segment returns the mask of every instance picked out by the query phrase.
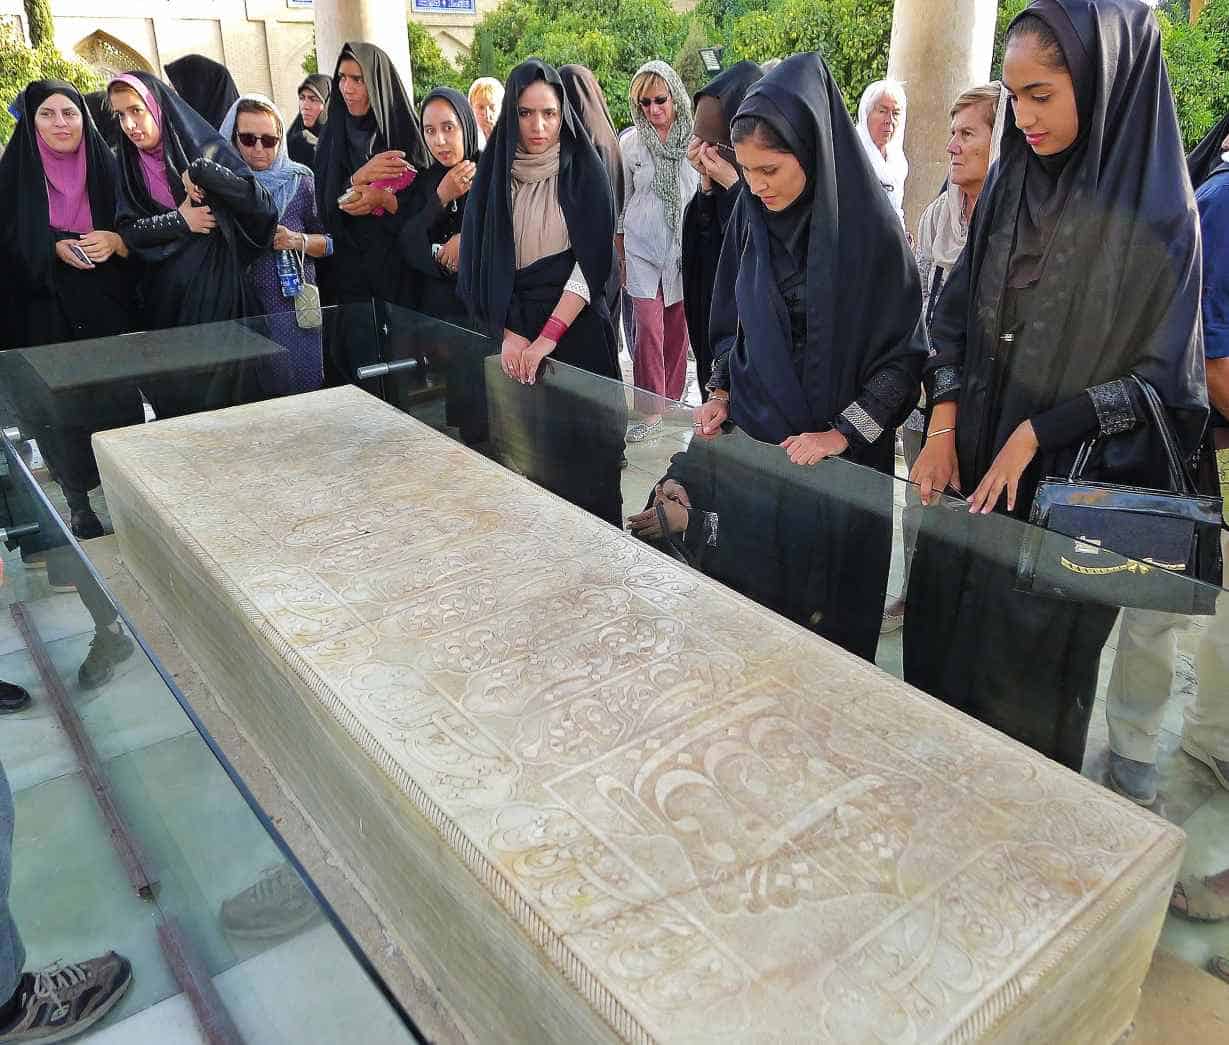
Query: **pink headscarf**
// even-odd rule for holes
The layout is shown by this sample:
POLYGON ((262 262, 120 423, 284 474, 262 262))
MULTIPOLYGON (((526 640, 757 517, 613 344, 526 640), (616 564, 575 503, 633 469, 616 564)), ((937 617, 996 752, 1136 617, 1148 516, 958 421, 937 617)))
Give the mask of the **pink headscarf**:
MULTIPOLYGON (((48 145, 36 129, 35 136, 43 167, 48 199, 49 225, 59 231, 85 233, 94 231, 87 181, 87 153, 84 135, 73 153, 60 153, 48 145)), ((83 120, 89 116, 83 111, 83 120)))
MULTIPOLYGON (((151 198, 169 210, 175 210, 178 206, 172 193, 167 173, 164 148, 161 143, 153 152, 137 149, 145 182, 151 198)), ((117 83, 122 83, 134 90, 142 100, 160 131, 163 133, 162 112, 157 100, 142 81, 134 75, 124 74, 115 78, 108 86, 108 90, 117 83)))

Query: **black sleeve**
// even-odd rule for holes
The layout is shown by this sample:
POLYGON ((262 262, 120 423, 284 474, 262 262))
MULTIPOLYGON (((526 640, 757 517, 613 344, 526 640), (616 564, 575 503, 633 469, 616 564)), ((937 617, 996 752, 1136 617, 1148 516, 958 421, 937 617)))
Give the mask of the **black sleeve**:
POLYGON ((271 247, 278 221, 277 210, 269 193, 250 175, 238 175, 223 166, 205 158, 197 158, 188 167, 189 176, 205 193, 207 204, 212 207, 220 207, 229 211, 237 220, 238 225, 253 246, 264 249, 271 247))
POLYGON ((918 402, 922 371, 926 358, 925 327, 920 314, 913 334, 903 343, 884 356, 881 363, 873 372, 855 401, 847 406, 835 420, 834 425, 848 440, 873 445, 887 432, 894 431, 908 416, 918 402))
POLYGON ((407 200, 405 205, 408 209, 398 237, 399 249, 404 260, 408 266, 425 274, 438 277, 442 273, 432 254, 431 229, 444 213, 444 208, 434 190, 407 200))
POLYGON ((709 336, 713 367, 709 389, 729 389, 728 355, 734 346, 738 330, 738 318, 735 288, 744 242, 743 228, 736 211, 731 220, 732 234, 725 237, 722 245, 715 278, 709 324, 709 336))
POLYGON ((932 353, 925 367, 924 378, 928 403, 934 404, 957 400, 960 391, 967 338, 968 313, 971 290, 969 250, 965 250, 953 267, 940 292, 930 320, 929 339, 932 353))
POLYGON ((160 214, 129 221, 119 221, 117 230, 130 250, 146 250, 168 245, 185 236, 192 235, 187 223, 177 209, 160 214))
POLYGON ((1076 445, 1095 436, 1108 437, 1134 430, 1148 414, 1136 385, 1125 379, 1117 379, 1088 389, 1072 398, 1030 419, 1041 450, 1051 451, 1076 445))

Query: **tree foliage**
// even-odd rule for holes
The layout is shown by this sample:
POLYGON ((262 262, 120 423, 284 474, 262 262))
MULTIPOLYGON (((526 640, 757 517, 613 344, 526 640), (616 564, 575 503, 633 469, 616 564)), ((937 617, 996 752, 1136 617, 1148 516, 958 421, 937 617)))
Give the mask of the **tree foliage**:
POLYGON ((421 105, 422 99, 436 87, 445 86, 455 88, 465 93, 469 82, 464 80, 459 70, 445 55, 437 42, 426 27, 411 20, 407 25, 413 76, 413 88, 416 104, 421 105))
POLYGON ((24 0, 24 7, 28 28, 28 33, 31 46, 37 49, 53 43, 54 39, 54 23, 50 7, 49 0, 24 0))
POLYGON ((8 142, 15 123, 7 108, 30 82, 39 79, 61 79, 70 82, 83 93, 98 90, 105 86, 102 76, 86 63, 64 58, 50 41, 37 48, 29 46, 14 26, 0 25, 0 142, 8 142))

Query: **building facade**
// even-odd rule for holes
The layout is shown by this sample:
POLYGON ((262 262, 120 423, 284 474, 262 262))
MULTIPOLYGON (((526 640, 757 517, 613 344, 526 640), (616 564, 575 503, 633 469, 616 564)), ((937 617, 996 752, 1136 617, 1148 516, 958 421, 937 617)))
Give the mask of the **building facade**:
MULTIPOLYGON (((94 0, 51 0, 56 42, 63 54, 80 58, 109 74, 139 68, 162 76, 165 65, 186 54, 199 53, 228 66, 240 90, 269 94, 285 112, 294 112, 297 88, 303 77, 303 62, 315 46, 312 0, 196 0, 191 5, 173 0, 128 0, 123 4, 100 4, 94 0)), ((499 0, 404 0, 407 16, 426 24, 450 59, 464 55, 473 44, 475 24, 482 15, 498 5, 499 0)), ((25 25, 23 0, 0 0, 0 20, 25 25)), ((380 3, 397 3, 401 0, 373 0, 380 3)))

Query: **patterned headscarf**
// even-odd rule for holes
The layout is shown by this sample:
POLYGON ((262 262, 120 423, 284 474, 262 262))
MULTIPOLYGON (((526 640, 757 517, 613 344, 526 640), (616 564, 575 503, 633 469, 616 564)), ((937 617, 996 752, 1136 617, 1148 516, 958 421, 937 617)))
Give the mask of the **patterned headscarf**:
POLYGON ((683 208, 680 196, 679 177, 679 165, 686 161, 687 148, 692 136, 694 123, 691 99, 686 87, 674 69, 664 61, 654 60, 643 64, 632 79, 633 84, 644 74, 651 74, 665 82, 673 101, 675 119, 665 141, 662 141, 657 131, 649 122, 636 97, 630 98, 634 122, 643 144, 654 158, 653 190, 665 207, 667 223, 672 233, 678 231, 683 208))

